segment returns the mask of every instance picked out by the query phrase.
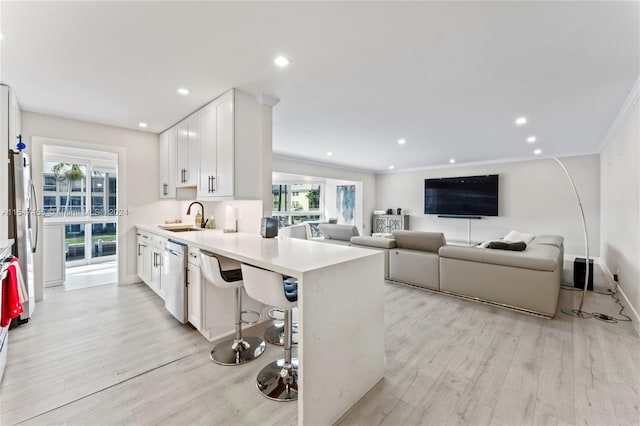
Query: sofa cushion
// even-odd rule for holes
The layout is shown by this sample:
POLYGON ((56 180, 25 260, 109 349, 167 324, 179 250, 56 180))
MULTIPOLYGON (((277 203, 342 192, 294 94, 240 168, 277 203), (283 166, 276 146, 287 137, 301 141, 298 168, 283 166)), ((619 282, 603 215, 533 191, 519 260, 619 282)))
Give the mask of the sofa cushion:
POLYGON ((555 235, 542 235, 538 236, 530 242, 532 244, 541 244, 554 246, 560 248, 562 245, 564 240, 563 237, 555 235))
POLYGON ((433 252, 437 253, 439 248, 445 245, 446 241, 443 233, 399 230, 392 233, 398 248, 400 248, 433 252))
POLYGON ((535 237, 535 235, 526 233, 523 233, 516 231, 511 230, 503 239, 504 241, 511 242, 516 242, 523 241, 527 244, 531 242, 535 237))
POLYGON ((366 246, 379 248, 390 249, 396 247, 396 243, 394 239, 378 237, 362 236, 355 236, 350 238, 351 245, 366 246))
POLYGON ((346 241, 350 241, 351 237, 359 235, 358 229, 354 226, 350 225, 324 224, 319 224, 318 227, 322 235, 326 239, 330 239, 346 241))
POLYGON ((525 251, 519 252, 487 249, 476 249, 472 247, 454 246, 443 246, 439 251, 439 255, 444 258, 448 258, 513 267, 545 271, 555 271, 558 267, 558 259, 560 255, 560 251, 557 247, 549 245, 540 244, 538 245, 530 245, 525 251))

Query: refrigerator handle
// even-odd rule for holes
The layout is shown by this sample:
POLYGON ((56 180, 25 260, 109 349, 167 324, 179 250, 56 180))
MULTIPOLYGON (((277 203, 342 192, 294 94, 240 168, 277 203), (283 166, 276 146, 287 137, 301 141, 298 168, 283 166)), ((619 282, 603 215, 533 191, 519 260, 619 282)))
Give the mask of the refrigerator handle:
POLYGON ((32 253, 36 253, 37 246, 39 233, 39 224, 38 211, 37 196, 35 186, 31 180, 31 189, 32 195, 31 199, 35 206, 35 216, 34 220, 35 224, 35 236, 33 239, 32 249, 32 253))

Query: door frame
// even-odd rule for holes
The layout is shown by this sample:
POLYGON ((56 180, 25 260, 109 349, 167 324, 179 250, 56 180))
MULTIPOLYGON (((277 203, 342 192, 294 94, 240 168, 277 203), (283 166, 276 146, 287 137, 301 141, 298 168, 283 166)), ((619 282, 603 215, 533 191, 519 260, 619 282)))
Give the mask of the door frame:
MULTIPOLYGON (((117 203, 119 211, 127 211, 124 207, 128 205, 128 200, 125 182, 127 181, 127 155, 126 148, 85 142, 39 136, 32 136, 31 140, 32 178, 35 187, 41 189, 36 191, 38 199, 38 206, 43 206, 43 149, 44 145, 68 147, 108 152, 117 154, 118 172, 117 189, 118 199, 117 203)), ((117 224, 117 251, 118 285, 125 285, 127 280, 126 272, 127 246, 126 242, 129 225, 129 220, 127 214, 113 216, 117 224)), ((34 269, 35 295, 36 301, 42 301, 44 294, 43 259, 42 244, 40 242, 34 256, 34 269)), ((38 213, 37 217, 39 229, 43 229, 43 215, 38 213)))

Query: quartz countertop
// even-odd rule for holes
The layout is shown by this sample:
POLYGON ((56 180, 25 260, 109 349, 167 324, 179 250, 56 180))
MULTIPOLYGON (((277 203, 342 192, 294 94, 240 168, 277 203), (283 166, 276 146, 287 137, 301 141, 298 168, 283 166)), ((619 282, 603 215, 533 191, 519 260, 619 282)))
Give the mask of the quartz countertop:
POLYGON ((174 232, 161 229, 158 225, 136 225, 139 230, 148 232, 163 236, 190 246, 206 250, 243 262, 284 274, 297 276, 306 272, 320 269, 337 264, 371 256, 379 255, 378 251, 360 248, 330 244, 315 241, 287 238, 264 238, 259 235, 244 233, 225 233, 221 230, 201 230, 185 232, 174 232))

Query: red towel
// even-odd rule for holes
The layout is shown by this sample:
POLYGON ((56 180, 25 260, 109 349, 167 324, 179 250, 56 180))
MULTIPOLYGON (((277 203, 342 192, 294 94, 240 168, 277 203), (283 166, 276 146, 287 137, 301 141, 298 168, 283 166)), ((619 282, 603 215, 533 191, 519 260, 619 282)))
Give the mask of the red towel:
POLYGON ((19 316, 24 310, 20 300, 20 294, 19 296, 17 269, 19 266, 17 260, 13 260, 7 268, 7 277, 2 281, 3 305, 1 308, 0 327, 4 327, 10 324, 12 318, 19 316))

